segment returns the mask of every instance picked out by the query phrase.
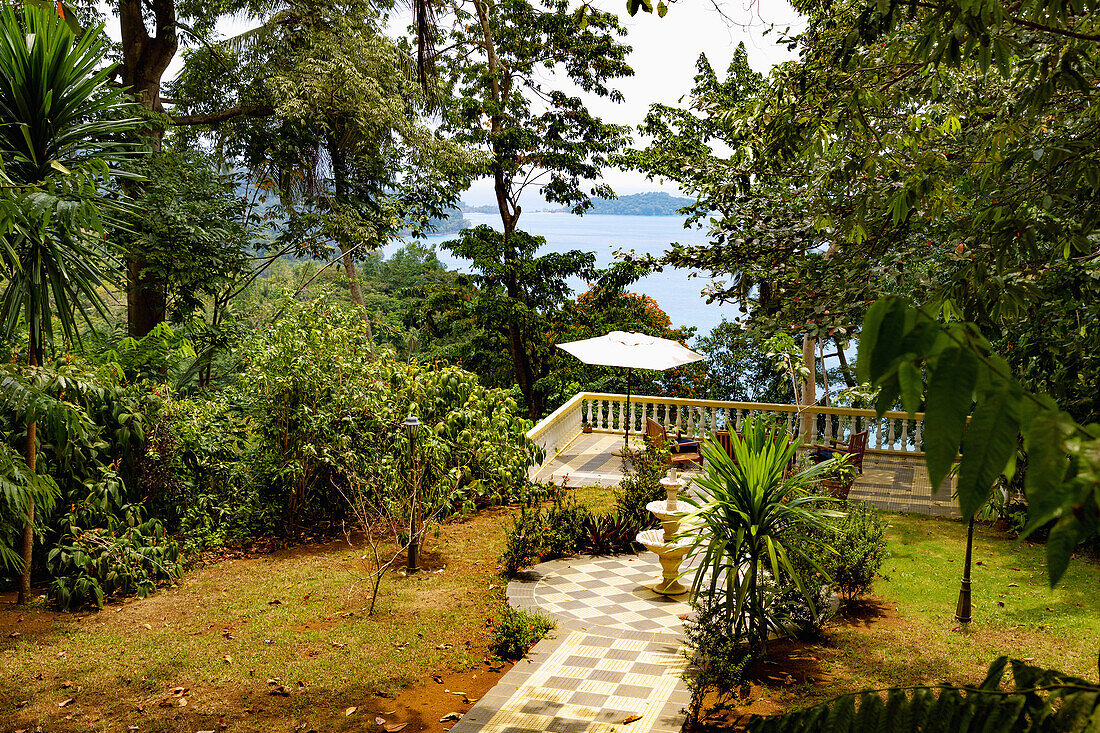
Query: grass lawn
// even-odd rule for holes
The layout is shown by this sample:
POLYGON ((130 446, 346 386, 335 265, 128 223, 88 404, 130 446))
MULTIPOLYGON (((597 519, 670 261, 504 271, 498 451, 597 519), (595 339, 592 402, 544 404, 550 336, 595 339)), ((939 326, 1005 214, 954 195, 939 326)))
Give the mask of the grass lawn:
POLYGON ((1058 586, 1052 590, 1047 583, 1044 546, 1018 542, 988 528, 976 527, 972 570, 973 622, 963 631, 954 616, 965 550, 966 527, 961 522, 911 515, 886 514, 890 555, 883 567, 885 578, 875 581, 875 597, 853 607, 846 616, 831 623, 824 638, 816 643, 778 642, 773 647, 773 660, 753 668, 748 694, 731 709, 719 709, 713 721, 721 726, 744 712, 773 713, 791 707, 803 707, 852 691, 939 683, 978 684, 995 657, 1005 655, 1086 678, 1097 680, 1097 655, 1100 650, 1100 565, 1093 559, 1077 557, 1058 586))
POLYGON ((497 562, 508 522, 502 509, 443 526, 440 538, 430 540, 425 555, 426 572, 409 577, 387 576, 374 617, 366 617, 367 588, 360 580, 362 550, 337 542, 224 561, 186 573, 177 586, 94 613, 60 614, 41 608, 0 605, 0 677, 8 681, 0 690, 0 729, 5 731, 42 726, 42 730, 180 731, 217 730, 222 720, 230 730, 359 730, 372 725, 375 713, 390 713, 388 720, 411 720, 407 733, 450 727, 437 721, 447 712, 469 710, 462 697, 473 700, 493 685, 502 673, 487 666, 487 620, 497 614, 503 595, 497 562), (402 691, 404 685, 426 680, 428 686, 402 691), (289 696, 269 694, 277 685, 285 685, 289 696), (441 674, 442 684, 431 682, 432 674, 441 674))

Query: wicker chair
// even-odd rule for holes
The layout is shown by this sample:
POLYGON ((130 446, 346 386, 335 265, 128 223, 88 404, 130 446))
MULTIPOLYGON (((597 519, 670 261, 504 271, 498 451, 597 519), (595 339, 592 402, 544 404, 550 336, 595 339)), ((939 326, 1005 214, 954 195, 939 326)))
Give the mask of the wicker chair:
POLYGON ((861 432, 852 434, 847 442, 836 439, 831 439, 828 445, 811 445, 806 447, 814 451, 815 462, 826 460, 825 453, 830 457, 834 454, 844 454, 850 456, 850 462, 857 468, 859 473, 863 474, 863 461, 868 442, 868 431, 861 432))

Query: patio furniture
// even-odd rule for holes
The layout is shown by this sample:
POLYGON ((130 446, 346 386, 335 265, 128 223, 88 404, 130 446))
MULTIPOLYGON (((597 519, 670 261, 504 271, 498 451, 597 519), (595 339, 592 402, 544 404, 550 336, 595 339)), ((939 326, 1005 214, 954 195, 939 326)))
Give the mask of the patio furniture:
POLYGON ((701 455, 699 451, 699 441, 683 438, 678 434, 671 442, 664 427, 651 418, 646 417, 647 441, 656 446, 668 446, 672 441, 671 452, 669 459, 673 467, 689 463, 701 465, 701 455))
POLYGON ((847 442, 836 439, 829 439, 829 445, 811 445, 807 446, 812 452, 812 458, 816 464, 826 460, 830 460, 835 454, 849 455, 852 463, 862 475, 863 469, 863 460, 868 442, 868 430, 857 433, 853 433, 847 442))

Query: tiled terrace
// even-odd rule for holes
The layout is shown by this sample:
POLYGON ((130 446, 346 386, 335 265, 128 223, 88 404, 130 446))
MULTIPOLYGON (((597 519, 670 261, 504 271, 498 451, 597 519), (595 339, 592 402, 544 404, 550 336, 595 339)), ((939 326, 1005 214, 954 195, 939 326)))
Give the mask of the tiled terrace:
MULTIPOLYGON (((938 516, 959 516, 958 504, 952 497, 954 481, 949 478, 938 491, 932 491, 922 455, 868 452, 865 457, 863 474, 857 477, 849 497, 889 511, 910 512, 938 516)), ((536 480, 565 482, 567 486, 613 486, 623 478, 623 459, 613 453, 623 447, 623 435, 618 433, 595 432, 588 434, 580 434, 543 465, 535 475, 536 480)), ((693 472, 687 471, 684 478, 689 478, 693 472)))

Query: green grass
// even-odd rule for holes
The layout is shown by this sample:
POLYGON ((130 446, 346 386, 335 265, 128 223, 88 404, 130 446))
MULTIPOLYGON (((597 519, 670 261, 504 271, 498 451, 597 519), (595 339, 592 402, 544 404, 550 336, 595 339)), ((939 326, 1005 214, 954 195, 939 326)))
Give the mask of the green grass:
POLYGON ((579 486, 569 490, 578 503, 595 513, 609 513, 615 509, 615 487, 579 486))
POLYGON ((351 548, 342 541, 246 559, 229 560, 187 573, 175 587, 95 613, 59 614, 42 609, 9 607, 0 610, 0 675, 13 682, 0 689, 0 718, 20 728, 60 730, 125 730, 133 723, 145 730, 210 730, 221 716, 246 728, 293 730, 295 721, 308 718, 319 731, 357 725, 343 716, 344 707, 364 705, 375 691, 391 692, 414 679, 481 666, 489 643, 485 619, 496 615, 503 598, 497 562, 507 521, 495 511, 463 523, 444 526, 440 541, 431 541, 424 556, 428 571, 407 578, 394 574, 386 576, 374 616, 365 615, 369 592, 362 581, 361 547, 351 548), (190 688, 185 709, 159 706, 177 686, 190 688), (293 688, 290 698, 270 697, 269 678, 293 688), (71 696, 76 704, 59 710, 58 703, 71 696), (22 635, 7 639, 9 630, 19 630, 22 635))
POLYGON ((761 695, 783 706, 801 707, 851 691, 940 683, 977 684, 994 658, 1003 655, 1090 679, 1097 680, 1097 655, 1100 650, 1100 565, 1093 559, 1077 557, 1055 589, 1047 584, 1044 546, 1015 541, 985 527, 976 527, 972 571, 972 619, 968 629, 963 629, 954 617, 965 555, 966 526, 960 522, 919 516, 886 514, 890 555, 874 588, 876 598, 857 605, 831 626, 824 641, 814 644, 794 644, 780 649, 775 663, 784 671, 763 680, 761 695), (786 685, 776 683, 794 670, 786 685))

